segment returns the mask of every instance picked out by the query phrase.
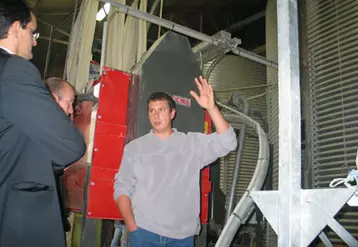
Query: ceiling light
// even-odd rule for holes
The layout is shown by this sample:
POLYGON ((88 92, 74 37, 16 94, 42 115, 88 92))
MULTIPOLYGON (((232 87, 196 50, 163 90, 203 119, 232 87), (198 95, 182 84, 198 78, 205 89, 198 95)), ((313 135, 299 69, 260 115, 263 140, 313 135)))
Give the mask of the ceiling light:
POLYGON ((106 3, 98 12, 96 16, 96 20, 98 21, 102 21, 106 16, 109 13, 111 5, 108 3, 106 3))

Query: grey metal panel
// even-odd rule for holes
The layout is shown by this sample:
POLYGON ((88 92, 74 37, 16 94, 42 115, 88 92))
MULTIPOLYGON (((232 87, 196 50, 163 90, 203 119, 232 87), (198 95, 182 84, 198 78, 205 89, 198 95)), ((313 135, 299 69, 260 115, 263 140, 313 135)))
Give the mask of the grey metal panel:
POLYGON ((151 128, 148 118, 147 111, 147 99, 153 92, 166 92, 173 96, 178 96, 182 98, 190 100, 190 104, 177 104, 176 110, 177 114, 173 122, 173 127, 183 132, 202 132, 204 128, 204 111, 196 102, 189 93, 192 90, 198 91, 194 82, 194 77, 198 77, 201 74, 199 66, 191 49, 189 41, 185 36, 169 31, 156 41, 140 62, 136 66, 133 70, 133 82, 130 88, 130 102, 129 107, 131 114, 136 114, 138 118, 133 118, 134 123, 129 123, 129 128, 136 134, 132 134, 133 138, 147 134, 151 128))
MULTIPOLYGON (((354 161, 358 144, 358 102, 357 98, 358 86, 358 0, 344 0, 340 1, 332 0, 321 1, 317 0, 307 0, 307 22, 309 57, 309 69, 312 100, 312 146, 313 186, 317 188, 328 187, 333 178, 346 177, 349 169, 355 167, 354 161)), ((337 216, 338 221, 357 238, 358 234, 358 210, 354 208, 344 208, 337 216)), ((335 246, 343 243, 331 230, 327 235, 335 246)))
MULTIPOLYGON (((271 145, 272 165, 272 187, 274 190, 278 189, 278 143, 279 120, 278 113, 278 70, 270 68, 267 68, 267 84, 271 86, 271 90, 268 90, 267 97, 267 109, 269 129, 269 140, 271 145)), ((277 28, 277 7, 276 0, 268 0, 267 4, 266 13, 266 57, 272 60, 278 61, 278 46, 277 39, 278 41, 277 28)), ((266 246, 271 247, 277 246, 277 236, 273 230, 270 226, 267 227, 267 233, 266 246)))
MULTIPOLYGON (((264 93, 266 92, 266 67, 262 65, 234 55, 226 55, 216 66, 213 70, 209 78, 209 82, 212 86, 215 92, 215 96, 222 102, 227 102, 233 93, 237 92, 249 99, 250 109, 254 109, 260 111, 266 117, 266 101, 264 93)), ((252 177, 257 162, 258 148, 258 139, 254 136, 254 132, 248 128, 245 143, 236 191, 237 201, 242 196, 252 177)), ((232 182, 234 166, 236 157, 236 152, 232 152, 228 157, 228 162, 225 170, 223 159, 221 159, 220 170, 220 185, 223 192, 227 195, 229 194, 232 182), (224 174, 226 170, 227 177, 225 178, 224 174)), ((208 69, 213 62, 211 62, 204 64, 204 75, 208 69)), ((257 120, 261 122, 258 118, 257 120)))

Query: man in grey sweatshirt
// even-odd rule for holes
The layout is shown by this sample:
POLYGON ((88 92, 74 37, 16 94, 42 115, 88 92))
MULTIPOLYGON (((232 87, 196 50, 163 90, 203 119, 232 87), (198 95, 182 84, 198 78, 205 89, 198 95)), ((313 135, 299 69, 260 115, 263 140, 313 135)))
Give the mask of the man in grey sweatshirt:
POLYGON ((194 235, 200 231, 200 170, 220 157, 224 156, 237 147, 237 139, 232 127, 226 121, 215 104, 213 90, 204 78, 195 79, 199 92, 199 96, 193 91, 189 92, 201 107, 207 110, 216 128, 216 132, 208 135, 201 133, 191 133, 185 134, 172 128, 172 121, 176 113, 174 100, 165 93, 153 93, 148 100, 148 114, 152 129, 148 134, 132 141, 125 146, 121 166, 115 177, 114 192, 114 197, 129 232, 131 247, 171 246, 182 247, 192 247, 194 243, 194 235))

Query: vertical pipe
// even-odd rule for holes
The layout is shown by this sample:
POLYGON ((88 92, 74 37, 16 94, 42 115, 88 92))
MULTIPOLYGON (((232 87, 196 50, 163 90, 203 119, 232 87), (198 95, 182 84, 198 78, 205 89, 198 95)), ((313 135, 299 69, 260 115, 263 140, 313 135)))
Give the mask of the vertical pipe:
POLYGON ((108 23, 106 20, 103 25, 103 31, 102 42, 101 53, 100 68, 100 72, 102 75, 102 71, 104 66, 106 55, 106 49, 107 37, 108 27, 108 23))
POLYGON ((297 0, 277 0, 278 43, 279 79, 278 89, 279 93, 279 191, 279 205, 278 226, 278 247, 300 246, 301 219, 300 214, 301 194, 301 141, 300 98, 300 83, 299 56, 298 17, 297 0))
POLYGON ((50 28, 50 35, 48 47, 46 56, 45 69, 44 67, 43 79, 45 80, 47 77, 48 76, 49 64, 51 56, 52 47, 53 35, 54 28, 52 25, 50 28))
MULTIPOLYGON (((228 208, 227 210, 225 222, 227 222, 234 208, 234 207, 236 200, 236 189, 238 181, 240 167, 242 156, 245 138, 246 132, 246 125, 241 123, 240 127, 239 140, 238 144, 238 148, 235 165, 233 175, 232 184, 229 197, 228 200, 228 208)), ((247 100, 243 97, 236 94, 234 94, 233 97, 233 103, 237 106, 235 107, 239 107, 239 103, 243 104, 243 112, 246 116, 247 115, 249 110, 249 106, 247 100)))
POLYGON ((215 190, 215 186, 221 186, 217 184, 217 180, 218 180, 216 176, 214 177, 218 172, 216 172, 217 168, 218 165, 214 164, 216 165, 212 165, 210 169, 210 175, 212 186, 212 190, 210 194, 210 220, 214 220, 215 204, 216 194, 215 190))

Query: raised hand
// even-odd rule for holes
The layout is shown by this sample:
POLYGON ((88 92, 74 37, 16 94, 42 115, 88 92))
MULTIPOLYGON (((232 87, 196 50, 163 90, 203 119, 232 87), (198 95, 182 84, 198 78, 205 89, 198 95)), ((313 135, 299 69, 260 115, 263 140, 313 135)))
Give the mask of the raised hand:
POLYGON ((201 107, 207 110, 211 110, 215 108, 216 107, 215 103, 213 90, 211 86, 208 83, 206 79, 201 76, 199 78, 195 78, 195 82, 197 86, 199 91, 199 95, 194 91, 189 91, 192 96, 197 102, 201 107))

